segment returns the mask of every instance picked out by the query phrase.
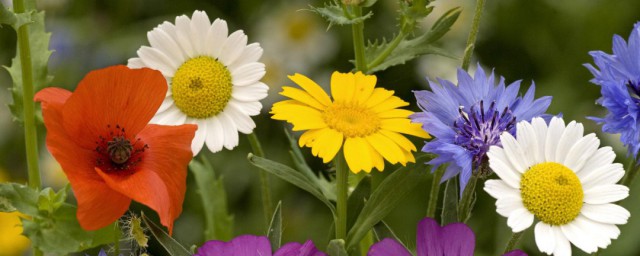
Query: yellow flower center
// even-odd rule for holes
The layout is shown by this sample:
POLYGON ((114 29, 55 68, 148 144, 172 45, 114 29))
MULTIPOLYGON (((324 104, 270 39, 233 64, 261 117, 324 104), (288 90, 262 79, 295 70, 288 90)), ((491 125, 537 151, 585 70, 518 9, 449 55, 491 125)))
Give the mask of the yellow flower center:
POLYGON ((326 109, 323 114, 323 118, 326 124, 331 128, 340 132, 345 136, 350 138, 355 137, 364 137, 376 132, 380 129, 381 122, 376 113, 365 107, 359 105, 346 103, 334 103, 326 109))
POLYGON ((201 56, 189 60, 182 64, 177 70, 173 78, 171 89, 173 98, 177 107, 189 117, 202 119, 214 116, 223 111, 231 97, 232 89, 232 78, 230 72, 225 66, 215 59, 207 56, 201 56))
POLYGON ((525 207, 539 219, 543 222, 552 225, 563 225, 568 223, 575 219, 579 214, 583 204, 583 190, 580 181, 575 173, 564 165, 553 162, 544 162, 533 166, 523 174, 520 184, 520 190, 522 199, 525 207))

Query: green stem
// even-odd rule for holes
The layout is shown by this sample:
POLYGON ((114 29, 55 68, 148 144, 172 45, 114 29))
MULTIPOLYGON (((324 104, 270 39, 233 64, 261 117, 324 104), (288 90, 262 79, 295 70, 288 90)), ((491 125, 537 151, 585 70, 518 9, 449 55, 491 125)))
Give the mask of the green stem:
MULTIPOLYGON (((271 215, 273 211, 270 187, 270 180, 267 172, 261 169, 259 172, 261 190, 262 198, 262 202, 264 214, 267 225, 270 223, 271 215)), ((257 137, 255 133, 252 133, 247 135, 254 155, 261 157, 264 157, 265 155, 260 142, 257 137)))
POLYGON ((114 250, 115 254, 113 255, 120 255, 120 244, 121 232, 122 232, 119 226, 118 222, 116 222, 116 226, 117 232, 115 232, 114 241, 114 250))
POLYGON ((445 167, 441 165, 433 174, 432 186, 431 187, 428 205, 426 217, 435 218, 435 214, 438 200, 440 191, 440 179, 441 179, 445 169, 445 167))
POLYGON ((370 70, 374 68, 383 62, 396 48, 399 44, 405 38, 406 34, 402 29, 399 33, 383 52, 374 59, 371 63, 367 64, 367 70, 370 70))
MULTIPOLYGON (((364 22, 359 22, 352 25, 353 42, 355 54, 355 67, 356 71, 362 71, 363 73, 367 73, 367 66, 365 56, 364 33, 364 22)), ((357 6, 353 6, 353 13, 356 18, 361 17, 362 13, 362 7, 357 6)))
POLYGON ((637 173, 640 168, 633 157, 631 157, 627 166, 625 174, 621 181, 621 184, 626 186, 629 187, 633 181, 637 173))
POLYGON ((505 254, 513 249, 520 239, 524 232, 516 232, 518 233, 513 233, 511 238, 508 242, 506 247, 503 253, 505 254))
POLYGON ((463 58, 462 65, 462 69, 468 70, 469 65, 471 57, 473 53, 478 32, 483 9, 484 8, 485 0, 477 0, 477 2, 471 30, 468 37, 463 58))
POLYGON ((480 171, 476 171, 471 177, 464 190, 462 196, 460 203, 458 207, 458 221, 466 223, 470 216, 472 205, 473 199, 475 195, 475 189, 478 178, 480 171))
MULTIPOLYGON (((30 188, 41 189, 41 183, 38 162, 38 145, 35 114, 35 104, 33 100, 34 96, 33 74, 31 56, 31 51, 29 37, 29 26, 26 24, 18 28, 17 34, 18 46, 22 72, 23 102, 24 115, 23 117, 24 121, 25 141, 29 183, 30 188)), ((24 0, 14 0, 14 9, 16 13, 22 13, 26 12, 24 0)))
POLYGON ((337 195, 336 193, 337 201, 337 210, 336 233, 336 239, 346 239, 347 229, 347 211, 348 189, 348 181, 349 169, 347 165, 342 150, 334 157, 334 162, 336 170, 336 177, 337 195))

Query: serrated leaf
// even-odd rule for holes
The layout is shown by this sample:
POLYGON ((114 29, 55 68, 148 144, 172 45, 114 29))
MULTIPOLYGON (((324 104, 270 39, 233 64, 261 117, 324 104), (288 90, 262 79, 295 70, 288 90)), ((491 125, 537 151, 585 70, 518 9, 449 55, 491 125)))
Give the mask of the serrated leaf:
MULTIPOLYGON (((453 58, 457 58, 442 49, 433 45, 433 43, 442 37, 450 28, 459 16, 461 9, 458 7, 450 10, 441 16, 438 21, 434 24, 430 30, 418 37, 411 39, 403 39, 384 60, 378 63, 368 63, 368 72, 373 73, 384 70, 392 66, 404 64, 408 61, 412 60, 420 56, 431 54, 435 54, 453 58)), ((365 50, 365 55, 367 60, 376 60, 390 47, 394 47, 391 42, 387 42, 385 38, 380 42, 376 41, 368 45, 365 50)))
POLYGON ((12 208, 24 214, 32 216, 38 216, 39 212, 38 207, 37 208, 39 193, 35 190, 30 188, 24 185, 13 183, 2 183, 0 186, 0 198, 4 198, 0 201, 6 201, 11 205, 3 208, 11 210, 12 208))
POLYGON ((0 2, 0 24, 5 24, 12 25, 16 23, 17 19, 16 15, 11 11, 8 9, 0 2))
POLYGON ((170 236, 161 228, 155 223, 149 219, 142 212, 142 219, 145 224, 149 229, 154 237, 165 249, 171 256, 189 256, 191 255, 188 250, 186 250, 183 246, 170 236))
POLYGON ((41 211, 46 211, 52 213, 62 205, 66 201, 68 191, 70 187, 68 183, 64 188, 58 191, 57 193, 50 188, 46 188, 41 191, 38 198, 38 209, 41 211))
POLYGON ((335 207, 322 193, 319 187, 318 187, 304 175, 290 167, 277 162, 256 156, 250 153, 248 157, 249 162, 254 165, 308 192, 317 198, 329 208, 335 217, 335 207))
POLYGON ((335 239, 330 241, 327 247, 326 251, 329 256, 348 256, 348 254, 345 248, 345 241, 341 239, 335 239))
POLYGON ((272 216, 267 234, 271 245, 271 247, 274 251, 280 248, 282 239, 282 215, 281 208, 282 203, 283 202, 279 201, 276 207, 272 216))
POLYGON ((226 192, 224 186, 223 177, 216 178, 214 170, 208 162, 202 163, 196 161, 192 161, 189 166, 195 177, 194 178, 197 184, 198 192, 201 196, 206 219, 205 240, 230 240, 233 235, 233 216, 229 214, 228 209, 226 192))
POLYGON ((386 178, 371 195, 369 199, 360 213, 352 229, 348 231, 347 240, 347 249, 353 248, 363 237, 375 225, 390 213, 405 196, 427 176, 425 161, 433 156, 430 155, 422 155, 416 158, 416 163, 411 163, 404 167, 399 168, 386 178))
MULTIPOLYGON (((29 38, 31 53, 32 68, 34 91, 36 92, 50 84, 54 77, 48 75, 48 61, 52 52, 48 49, 51 33, 45 32, 44 21, 45 12, 29 13, 31 23, 28 24, 29 38)), ((11 67, 4 67, 9 73, 13 82, 13 87, 10 89, 13 100, 9 105, 14 121, 21 122, 23 117, 23 106, 22 91, 23 86, 21 62, 19 52, 19 45, 14 58, 13 57, 11 67)), ((26 13, 20 15, 24 21, 26 13)))
POLYGON ((359 23, 371 17, 373 15, 372 11, 366 14, 359 17, 353 18, 346 16, 344 10, 339 6, 334 3, 330 3, 332 4, 327 4, 323 7, 315 7, 311 6, 311 11, 312 11, 320 15, 324 18, 330 23, 329 27, 335 24, 340 25, 351 25, 359 23))

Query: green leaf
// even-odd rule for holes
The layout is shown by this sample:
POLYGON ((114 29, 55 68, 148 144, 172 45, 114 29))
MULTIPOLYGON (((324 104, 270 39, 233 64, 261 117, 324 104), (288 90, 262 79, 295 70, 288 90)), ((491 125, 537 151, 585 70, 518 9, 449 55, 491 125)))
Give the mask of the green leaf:
POLYGON ((341 239, 335 239, 330 241, 327 247, 326 251, 329 256, 348 256, 348 254, 345 248, 345 241, 341 239))
POLYGON ((291 149, 290 152, 295 167, 318 187, 326 198, 331 201, 336 201, 335 184, 326 179, 322 176, 317 176, 308 165, 305 160, 299 147, 297 142, 293 136, 285 128, 285 134, 290 144, 291 149))
POLYGON ((378 0, 366 0, 361 3, 360 2, 360 6, 365 7, 370 7, 374 5, 378 0))
MULTIPOLYGON (((441 16, 438 21, 434 24, 430 30, 418 37, 410 39, 403 39, 388 55, 388 56, 378 63, 368 63, 368 72, 373 73, 384 70, 392 66, 403 64, 420 56, 431 54, 435 54, 453 58, 457 58, 442 49, 433 45, 433 43, 442 37, 450 28, 460 15, 461 8, 453 8, 441 16)), ((384 56, 384 52, 390 47, 394 46, 384 38, 380 41, 369 42, 365 50, 366 59, 374 61, 384 56)))
POLYGON ((446 225, 452 223, 457 222, 458 220, 458 187, 454 179, 449 179, 446 183, 445 187, 445 191, 443 199, 443 209, 441 215, 441 219, 442 225, 446 225))
POLYGON ((229 214, 228 209, 226 192, 224 186, 223 177, 216 178, 214 170, 208 162, 201 163, 197 161, 193 161, 189 164, 190 170, 194 173, 194 178, 197 184, 198 192, 201 196, 206 219, 205 240, 230 240, 233 235, 233 216, 229 214))
POLYGON ((171 256, 191 256, 190 252, 187 250, 180 244, 170 236, 161 228, 142 213, 142 219, 145 224, 149 229, 154 237, 165 249, 171 256))
POLYGON ((433 156, 429 155, 422 155, 416 158, 416 163, 409 164, 396 170, 384 180, 372 194, 359 215, 352 229, 348 231, 347 240, 348 241, 347 248, 349 249, 358 244, 365 234, 392 211, 405 196, 427 176, 425 161, 433 156))
POLYGON ((254 165, 286 181, 310 193, 317 198, 327 206, 335 217, 335 208, 333 204, 323 195, 319 187, 318 187, 311 181, 305 176, 299 172, 287 166, 277 162, 253 155, 254 154, 249 153, 248 158, 249 162, 254 165))
POLYGON ((332 4, 327 4, 323 7, 315 7, 311 6, 311 11, 312 11, 320 15, 324 18, 330 23, 329 27, 335 24, 340 25, 350 25, 359 23, 371 17, 374 13, 370 12, 360 17, 354 18, 347 16, 345 12, 341 7, 334 3, 330 3, 332 4))
POLYGON ((16 210, 24 214, 32 216, 39 216, 38 203, 39 193, 35 190, 28 187, 24 185, 13 183, 2 183, 0 186, 0 202, 4 202, 1 210, 4 212, 11 212, 16 210))
POLYGON ((52 213, 62 205, 66 199, 68 191, 70 187, 68 183, 65 187, 56 193, 50 188, 46 188, 40 191, 37 204, 40 211, 44 211, 52 213))
POLYGON ((16 23, 17 19, 16 15, 11 11, 8 9, 0 2, 0 24, 5 24, 12 25, 16 23))
MULTIPOLYGON (((50 84, 54 77, 48 75, 48 61, 52 52, 48 49, 51 33, 45 32, 44 21, 45 12, 33 13, 23 13, 16 16, 18 20, 13 24, 19 26, 28 22, 29 40, 31 51, 31 56, 33 72, 34 91, 36 92, 50 84)), ((22 76, 21 61, 19 55, 19 48, 15 51, 17 55, 13 58, 11 67, 4 67, 9 73, 13 81, 13 87, 10 89, 13 100, 9 105, 14 121, 22 122, 23 114, 22 90, 23 86, 22 76)))
POLYGON ((366 201, 369 197, 371 193, 371 177, 367 176, 362 179, 348 198, 347 205, 348 212, 347 213, 347 231, 351 228, 355 222, 359 214, 364 207, 366 201))
POLYGON ((267 236, 269 239, 271 246, 274 251, 280 248, 282 239, 282 217, 281 206, 283 202, 279 201, 273 213, 267 234, 267 236))
POLYGON ((373 232, 374 230, 375 239, 376 241, 380 241, 384 239, 385 238, 392 238, 400 243, 406 248, 408 247, 398 238, 398 237, 388 224, 383 220, 374 226, 373 232))

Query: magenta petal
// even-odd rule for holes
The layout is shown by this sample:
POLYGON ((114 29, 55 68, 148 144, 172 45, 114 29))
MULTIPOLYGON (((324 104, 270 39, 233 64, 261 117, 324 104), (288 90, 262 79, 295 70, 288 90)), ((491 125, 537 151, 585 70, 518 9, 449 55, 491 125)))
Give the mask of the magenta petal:
POLYGON ((317 249, 312 241, 309 240, 302 244, 295 242, 288 243, 284 245, 279 249, 275 252, 274 256, 326 256, 326 254, 322 252, 317 249))
POLYGON ((411 256, 411 253, 401 244, 394 240, 389 238, 386 238, 381 241, 371 246, 368 252, 367 256, 391 256, 389 255, 398 256, 411 256))
POLYGON ((226 256, 230 255, 239 256, 256 256, 254 255, 268 256, 272 256, 271 246, 267 238, 263 236, 243 235, 235 238, 228 242, 226 242, 215 240, 209 241, 199 248, 197 254, 194 256, 226 256))
POLYGON ((505 254, 502 255, 504 256, 528 256, 524 251, 520 250, 515 250, 511 251, 505 254))
POLYGON ((473 255, 475 247, 475 236, 473 232, 469 227, 462 223, 453 223, 441 228, 435 219, 425 218, 418 224, 417 233, 417 256, 424 256, 459 255, 461 256, 473 255))

